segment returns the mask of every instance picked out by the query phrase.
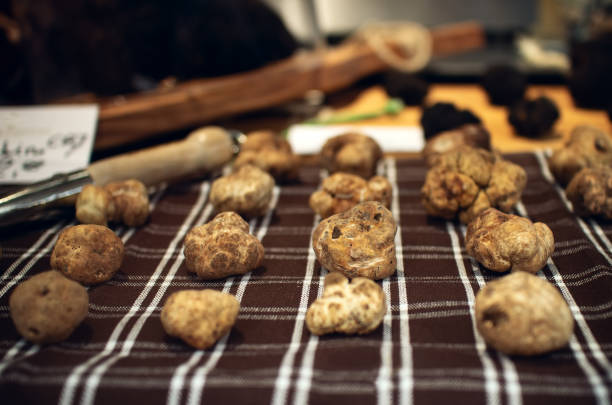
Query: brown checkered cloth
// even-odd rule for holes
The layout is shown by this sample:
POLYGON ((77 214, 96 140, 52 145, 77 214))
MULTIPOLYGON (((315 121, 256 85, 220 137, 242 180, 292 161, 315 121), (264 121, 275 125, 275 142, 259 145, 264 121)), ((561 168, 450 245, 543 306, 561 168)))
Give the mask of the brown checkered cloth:
POLYGON ((210 219, 213 212, 207 201, 209 181, 179 185, 156 192, 152 197, 153 211, 149 224, 137 229, 115 228, 126 245, 124 264, 111 282, 90 288, 90 314, 66 342, 45 346, 32 345, 19 337, 9 317, 8 298, 17 283, 49 268, 49 256, 61 228, 73 224, 71 217, 58 222, 34 222, 2 236, 0 303, 0 403, 132 404, 264 403, 413 404, 437 403, 536 404, 549 403, 610 404, 612 388, 612 225, 595 220, 576 218, 547 170, 541 153, 508 156, 525 168, 530 178, 517 212, 547 224, 554 232, 557 246, 552 258, 539 274, 555 285, 568 302, 577 324, 568 347, 538 357, 510 357, 488 348, 474 328, 473 297, 485 283, 500 276, 482 268, 465 254, 464 243, 465 226, 426 217, 418 196, 426 171, 422 160, 386 160, 382 168, 396 189, 391 209, 400 227, 396 239, 398 266, 396 274, 380 282, 388 300, 389 309, 380 328, 366 336, 312 336, 304 325, 305 311, 322 291, 324 274, 311 249, 310 236, 317 220, 306 201, 321 181, 318 167, 305 167, 301 173, 302 183, 277 188, 269 215, 250 222, 252 231, 265 244, 264 266, 241 277, 205 282, 188 273, 183 263, 182 243, 187 230, 210 219), (211 288, 231 293, 242 303, 238 319, 230 333, 209 350, 195 350, 165 334, 159 321, 161 307, 170 293, 186 288, 211 288))

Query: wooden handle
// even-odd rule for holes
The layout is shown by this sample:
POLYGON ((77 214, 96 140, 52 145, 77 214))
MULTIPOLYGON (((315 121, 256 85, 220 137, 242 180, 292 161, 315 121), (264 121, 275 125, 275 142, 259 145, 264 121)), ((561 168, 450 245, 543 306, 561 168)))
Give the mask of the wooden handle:
POLYGON ((88 170, 95 184, 103 185, 113 181, 118 181, 133 178, 141 181, 148 186, 206 173, 220 167, 232 158, 234 145, 229 133, 221 128, 217 127, 205 127, 192 132, 183 140, 109 158, 98 161, 90 165, 88 170))

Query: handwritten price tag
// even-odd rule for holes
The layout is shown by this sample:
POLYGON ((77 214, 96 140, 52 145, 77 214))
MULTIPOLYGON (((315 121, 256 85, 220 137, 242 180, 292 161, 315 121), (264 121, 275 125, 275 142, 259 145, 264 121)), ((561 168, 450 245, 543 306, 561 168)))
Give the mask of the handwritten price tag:
POLYGON ((55 174, 69 172, 85 168, 89 162, 97 123, 98 109, 96 105, 16 107, 0 108, 0 183, 8 184, 33 182, 45 179, 55 174))

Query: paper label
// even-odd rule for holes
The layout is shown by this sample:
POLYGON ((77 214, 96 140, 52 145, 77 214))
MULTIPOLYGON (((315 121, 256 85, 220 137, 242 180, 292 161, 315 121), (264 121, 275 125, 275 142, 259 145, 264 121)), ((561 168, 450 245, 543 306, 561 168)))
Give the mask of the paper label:
POLYGON ((319 152, 325 141, 331 137, 348 132, 358 132, 371 137, 377 141, 384 152, 418 152, 422 150, 424 146, 424 136, 421 128, 413 126, 359 126, 337 125, 321 125, 301 124, 290 126, 288 133, 288 139, 295 153, 300 154, 315 154, 319 152))
POLYGON ((90 159, 97 123, 98 105, 61 105, 63 106, 0 107, 0 184, 29 183, 42 180, 58 173, 65 173, 86 168, 90 159))

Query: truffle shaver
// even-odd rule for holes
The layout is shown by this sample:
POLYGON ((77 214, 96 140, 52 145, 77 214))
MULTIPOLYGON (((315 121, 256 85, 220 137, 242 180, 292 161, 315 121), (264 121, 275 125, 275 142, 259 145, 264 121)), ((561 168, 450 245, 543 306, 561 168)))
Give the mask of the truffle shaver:
POLYGON ((61 174, 27 187, 0 199, 0 226, 14 224, 42 211, 59 200, 78 194, 84 185, 92 183, 100 185, 131 178, 137 179, 149 186, 206 173, 219 168, 230 161, 239 148, 239 142, 243 136, 239 131, 225 129, 218 127, 204 127, 190 133, 185 139, 96 161, 83 170, 66 174, 61 174))

